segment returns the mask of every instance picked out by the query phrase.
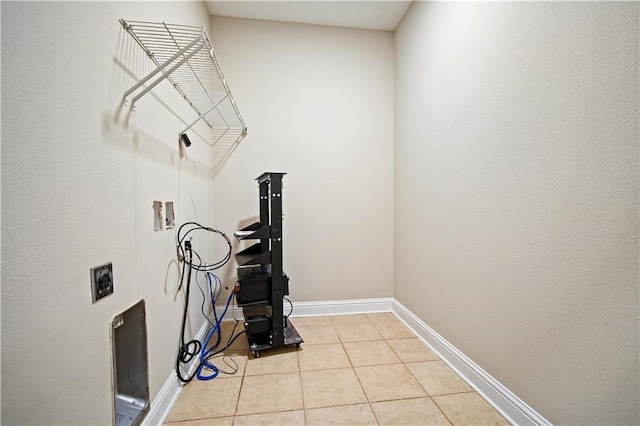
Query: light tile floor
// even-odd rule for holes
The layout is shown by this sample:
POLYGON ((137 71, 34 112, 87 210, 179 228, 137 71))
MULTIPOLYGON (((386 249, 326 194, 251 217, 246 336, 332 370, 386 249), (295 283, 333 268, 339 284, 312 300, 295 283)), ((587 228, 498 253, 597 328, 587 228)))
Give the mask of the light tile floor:
MULTIPOLYGON (((290 347, 261 352, 258 359, 251 356, 245 335, 237 339, 224 357, 218 357, 214 363, 222 370, 230 371, 231 359, 239 366, 236 374, 222 374, 210 381, 194 381, 184 388, 164 424, 174 426, 215 425, 477 425, 506 425, 510 424, 452 370, 432 352, 392 313, 291 318, 304 341, 300 348, 290 347)), ((233 323, 223 324, 223 342, 230 335, 233 323)))

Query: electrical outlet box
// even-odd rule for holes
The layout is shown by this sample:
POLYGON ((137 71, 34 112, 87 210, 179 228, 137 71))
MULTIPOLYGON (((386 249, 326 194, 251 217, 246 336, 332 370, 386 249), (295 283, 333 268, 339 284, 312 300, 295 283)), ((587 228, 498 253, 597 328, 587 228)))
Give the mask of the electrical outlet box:
POLYGON ((113 293, 113 277, 112 262, 91 268, 91 286, 93 303, 97 302, 100 299, 113 293))
POLYGON ((165 210, 166 218, 165 216, 166 225, 166 229, 171 229, 175 227, 174 202, 168 201, 166 202, 165 203, 165 210))
POLYGON ((163 220, 162 202, 160 201, 154 201, 152 206, 154 211, 154 231, 162 231, 164 227, 163 220))

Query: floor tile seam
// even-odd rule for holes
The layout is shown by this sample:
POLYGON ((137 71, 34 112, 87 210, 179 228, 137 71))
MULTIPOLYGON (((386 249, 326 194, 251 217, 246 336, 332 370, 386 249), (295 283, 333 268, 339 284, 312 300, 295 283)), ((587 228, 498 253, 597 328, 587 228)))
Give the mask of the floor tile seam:
MULTIPOLYGON (((429 397, 433 397, 451 395, 463 394, 467 393, 471 393, 476 392, 472 389, 468 391, 453 392, 441 394, 431 394, 422 384, 420 380, 410 369, 407 364, 411 364, 427 362, 434 362, 439 360, 432 361, 421 361, 417 362, 403 363, 406 369, 410 372, 413 377, 427 394, 429 397)), ((462 378, 458 374, 454 372, 458 378, 462 378)), ((468 386, 467 381, 463 382, 468 386)))
POLYGON ((397 360, 399 361, 390 362, 386 362, 373 364, 364 364, 354 365, 354 367, 369 367, 378 366, 380 367, 393 365, 404 364, 401 360, 397 360))
MULTIPOLYGON (((404 362, 400 359, 400 358, 393 350, 387 343, 387 345, 392 352, 396 357, 398 361, 399 362, 385 362, 382 364, 368 364, 371 365, 384 365, 400 363, 404 362)), ((351 358, 349 354, 349 350, 348 352, 345 345, 343 344, 344 351, 351 362, 353 365, 353 360, 351 360, 351 358)), ((344 342, 348 344, 351 343, 365 343, 363 342, 344 342)), ((361 366, 366 366, 364 365, 358 365, 361 366)))
MULTIPOLYGON (((393 353, 397 360, 397 362, 385 362, 381 364, 366 364, 369 365, 387 365, 391 364, 404 363, 404 362, 400 357, 386 341, 387 340, 382 340, 387 346, 391 351, 392 355, 393 353)), ((352 342, 345 342, 348 343, 357 343, 376 342, 380 340, 374 340, 372 341, 352 342)), ((349 354, 345 346, 345 351, 347 352, 347 356, 349 356, 349 354)), ((367 366, 365 365, 360 365, 363 366, 367 366)))
POLYGON ((372 401, 370 402, 373 404, 387 402, 401 401, 405 400, 414 399, 429 398, 431 397, 427 394, 423 395, 410 397, 401 397, 393 398, 387 397, 383 399, 372 401))
POLYGON ((371 322, 366 313, 360 314, 354 314, 332 315, 328 316, 332 324, 336 324, 334 321, 334 317, 346 318, 353 317, 357 315, 364 315, 365 320, 367 321, 353 321, 337 322, 340 324, 352 324, 367 323, 371 323, 371 322))
POLYGON ((411 335, 412 337, 391 337, 388 339, 401 339, 416 338, 420 338, 420 336, 413 330, 405 325, 404 323, 400 322, 400 324, 396 324, 395 329, 400 328, 400 329, 408 331, 411 335))
POLYGON ((371 331, 372 330, 379 334, 377 330, 372 324, 362 323, 357 323, 353 324, 340 324, 334 327, 339 334, 340 330, 348 332, 353 332, 362 331, 363 327, 361 326, 371 326, 372 328, 367 327, 366 329, 370 330, 371 331))
POLYGON ((438 409, 445 417, 450 423, 452 425, 454 425, 454 423, 445 412, 442 408, 433 397, 430 396, 430 398, 435 405, 438 409))
POLYGON ((328 367, 316 368, 300 370, 301 373, 306 372, 314 372, 328 370, 335 370, 348 368, 351 366, 339 366, 337 367, 328 367))
POLYGON ((195 421, 211 419, 216 419, 228 417, 234 417, 234 415, 227 414, 225 415, 207 415, 203 417, 201 416, 191 417, 186 419, 174 420, 170 422, 166 422, 162 424, 164 425, 170 425, 180 423, 195 421))
MULTIPOLYGON (((373 401, 369 396, 363 386, 357 371, 358 370, 356 369, 360 367, 353 367, 354 372, 363 391, 368 402, 371 403, 378 402, 380 401, 373 401)), ((426 394, 421 397, 428 396, 428 394, 424 388, 422 386, 416 378, 416 381, 421 388, 425 393, 426 394)), ((361 366, 364 367, 378 367, 376 366, 361 366)), ((399 365, 397 364, 387 364, 390 365, 399 365)), ((405 398, 397 398, 400 399, 407 399, 405 398)), ((405 369, 407 369, 405 365, 405 369)))
POLYGON ((381 421, 378 417, 375 410, 374 409, 371 402, 367 402, 368 406, 372 413, 377 424, 380 425, 382 424, 381 421))
POLYGON ((271 373, 252 374, 246 375, 243 377, 253 377, 272 376, 277 376, 283 374, 294 374, 300 372, 297 370, 293 370, 295 371, 282 371, 275 373, 269 372, 271 373))
POLYGON ((183 420, 172 422, 166 422, 162 423, 162 426, 180 426, 180 425, 189 423, 195 421, 207 420, 218 419, 227 418, 231 418, 232 422, 231 424, 233 425, 233 422, 235 418, 236 417, 228 415, 230 416, 214 417, 208 417, 200 419, 195 419, 183 420))
POLYGON ((393 337, 385 338, 385 340, 400 340, 419 339, 417 336, 413 336, 415 337, 393 337))
POLYGON ((267 415, 280 413, 291 412, 299 411, 303 411, 303 409, 301 408, 293 408, 295 409, 290 409, 271 411, 264 411, 254 412, 242 414, 238 414, 234 416, 234 420, 238 417, 242 417, 258 415, 267 415))
POLYGON ((332 320, 331 324, 335 326, 338 325, 354 325, 369 324, 373 325, 374 323, 368 320, 366 321, 355 321, 337 322, 333 322, 332 320))
POLYGON ((299 367, 298 369, 289 371, 284 371, 272 372, 274 371, 258 373, 245 374, 244 377, 255 377, 268 375, 283 374, 289 374, 299 372, 299 367))
MULTIPOLYGON (((407 400, 415 400, 426 399, 431 400, 431 401, 442 415, 445 417, 448 422, 452 425, 454 424, 430 395, 425 395, 427 396, 414 397, 398 399, 394 399, 377 401, 371 404, 390 402, 402 401, 407 400)), ((372 406, 372 412, 373 410, 375 416, 375 411, 372 406)))
POLYGON ((403 363, 404 368, 406 369, 418 384, 423 391, 425 392, 426 396, 430 397, 431 396, 429 392, 428 392, 426 388, 419 379, 411 370, 408 366, 407 363, 403 363))
POLYGON ((396 335, 385 335, 379 332, 385 341, 390 340, 408 339, 412 339, 417 337, 415 335, 411 337, 399 337, 396 335))
POLYGON ((306 370, 301 372, 302 374, 311 373, 319 373, 325 371, 330 371, 332 372, 336 370, 350 370, 354 372, 355 373, 354 369, 353 367, 349 365, 350 366, 337 367, 331 368, 327 368, 312 370, 306 370))
POLYGON ((413 400, 428 399, 432 398, 428 395, 423 395, 419 396, 415 396, 400 398, 384 399, 371 402, 371 404, 383 403, 388 402, 392 402, 408 400, 413 400))
MULTIPOLYGON (((216 418, 233 417, 235 414, 202 414, 198 416, 193 417, 192 414, 188 414, 189 417, 175 419, 168 423, 186 422, 195 420, 199 420, 211 418, 216 418)), ((238 377, 231 377, 225 380, 233 381, 233 379, 242 379, 238 377)), ((170 416, 173 411, 174 407, 173 406, 167 416, 170 416)), ((240 389, 239 387, 237 399, 239 400, 240 393, 240 389)), ((194 379, 194 381, 202 381, 200 380, 194 379)), ((216 379, 211 379, 214 380, 216 379)), ((237 405, 237 400, 236 402, 237 405)))
POLYGON ((399 359, 405 364, 407 363, 402 359, 402 358, 398 352, 398 351, 395 350, 391 344, 389 344, 388 340, 394 340, 394 339, 384 339, 385 343, 389 346, 399 359))
POLYGON ((341 342, 341 343, 343 350, 347 357, 351 370, 355 376, 358 383, 360 387, 361 391, 365 397, 367 404, 369 401, 369 397, 366 392, 362 383, 348 354, 344 345, 345 342, 341 342))
POLYGON ((334 326, 334 324, 333 323, 330 323, 326 324, 313 324, 299 325, 295 325, 296 329, 299 327, 325 327, 334 326))
POLYGON ((246 368, 247 366, 245 363, 245 370, 242 375, 241 380, 240 386, 236 400, 235 410, 234 411, 234 419, 233 423, 235 423, 235 417, 237 414, 239 405, 239 401, 241 396, 244 385, 244 381, 246 372, 246 368))
MULTIPOLYGON (((404 362, 406 363, 404 364, 417 364, 424 363, 439 362, 443 363, 447 368, 448 366, 443 360, 439 358, 440 359, 434 360, 415 361, 404 362)), ((460 377, 456 372, 452 370, 456 375, 456 376, 460 377)))
POLYGON ((304 409, 298 408, 294 409, 288 409, 276 411, 266 411, 254 413, 246 414, 240 414, 233 417, 244 417, 258 415, 270 414, 281 413, 287 413, 291 412, 304 411, 304 409))
POLYGON ((341 327, 352 328, 359 327, 365 325, 370 325, 374 330, 378 331, 378 330, 373 323, 369 322, 345 322, 347 323, 343 323, 333 324, 334 327, 341 327))
POLYGON ((457 395, 471 394, 475 394, 479 396, 484 402, 488 404, 491 409, 506 421, 506 418, 492 406, 489 403, 483 396, 474 390, 472 389, 471 391, 459 392, 455 393, 441 394, 432 396, 432 400, 433 398, 436 403, 435 398, 439 397, 443 397, 457 395))
POLYGON ((469 394, 477 394, 477 392, 473 389, 469 391, 454 392, 439 394, 437 394, 429 395, 434 398, 446 396, 460 395, 469 394))
POLYGON ((305 341, 305 346, 317 346, 331 344, 337 344, 341 343, 340 341, 336 341, 334 342, 326 342, 316 343, 310 342, 312 343, 306 343, 305 341))
POLYGON ((380 342, 380 341, 384 342, 390 349, 394 349, 389 344, 386 339, 382 338, 384 339, 367 340, 359 341, 349 341, 344 343, 351 343, 355 344, 358 343, 375 342, 380 342))
POLYGON ((393 312, 389 311, 385 312, 373 312, 367 313, 365 314, 370 321, 373 322, 375 321, 370 318, 370 314, 372 316, 380 317, 379 313, 380 314, 390 313, 393 314, 393 312))
POLYGON ((370 410, 373 415, 377 425, 381 425, 380 421, 375 413, 371 405, 372 404, 367 401, 367 402, 351 404, 334 406, 322 407, 313 408, 305 409, 305 425, 306 423, 306 411, 316 410, 320 410, 328 408, 337 408, 342 407, 357 406, 364 405, 368 406, 370 410))
MULTIPOLYGON (((350 366, 346 367, 325 368, 314 370, 310 370, 300 371, 300 375, 302 391, 303 395, 303 405, 306 407, 304 400, 304 386, 302 383, 302 373, 313 372, 317 372, 331 370, 336 370, 341 369, 343 370, 350 369, 356 377, 360 386, 363 395, 367 398, 366 394, 361 384, 353 366, 350 361, 343 344, 340 340, 338 343, 334 343, 340 345, 348 360, 350 366)), ((306 417, 306 410, 317 409, 322 408, 335 407, 333 406, 329 406, 327 407, 323 406, 321 407, 314 407, 305 408, 305 425, 307 420, 306 417)), ((367 403, 368 399, 367 401, 359 403, 352 404, 348 404, 336 405, 339 406, 345 406, 363 404, 367 403)))
POLYGON ((352 403, 346 404, 337 404, 325 405, 317 407, 309 407, 304 410, 314 410, 330 408, 336 408, 353 406, 364 405, 369 405, 371 404, 367 401, 363 401, 363 402, 352 403))
POLYGON ((363 342, 380 341, 384 341, 385 339, 381 337, 381 338, 357 340, 349 340, 343 341, 338 332, 338 336, 342 343, 356 343, 363 342))
POLYGON ((298 377, 300 388, 300 396, 302 401, 303 419, 305 426, 307 423, 307 418, 305 405, 304 392, 302 381, 302 371, 300 363, 300 346, 298 346, 296 351, 296 355, 298 364, 298 377))
MULTIPOLYGON (((266 414, 262 412, 254 413, 250 413, 238 414, 239 400, 241 395, 240 391, 238 398, 238 402, 236 408, 235 416, 240 416, 258 414, 266 414)), ((256 377, 263 377, 269 375, 291 375, 297 372, 288 372, 286 373, 277 373, 260 375, 252 376, 248 376, 249 378, 256 377)), ((299 371, 297 377, 298 377, 300 388, 300 396, 303 405, 304 401, 302 392, 302 383, 299 371)), ((300 408, 294 408, 296 409, 279 410, 275 412, 284 411, 293 411, 302 409, 300 408)), ((245 383, 243 378, 242 386, 244 387, 245 383)), ((269 411, 268 413, 274 412, 274 411, 269 411)))
POLYGON ((386 329, 385 328, 384 325, 374 323, 373 321, 372 324, 378 333, 382 335, 382 330, 386 329))
POLYGON ((465 391, 456 392, 452 392, 441 394, 435 394, 433 395, 427 391, 427 390, 422 384, 420 380, 407 365, 408 364, 428 363, 433 362, 442 362, 445 366, 449 368, 444 361, 440 360, 431 360, 427 361, 423 361, 404 363, 404 364, 407 369, 416 380, 423 388, 429 396, 436 396, 451 395, 467 393, 475 392, 469 385, 466 380, 459 375, 455 371, 451 370, 457 378, 461 379, 464 383, 471 390, 465 391))

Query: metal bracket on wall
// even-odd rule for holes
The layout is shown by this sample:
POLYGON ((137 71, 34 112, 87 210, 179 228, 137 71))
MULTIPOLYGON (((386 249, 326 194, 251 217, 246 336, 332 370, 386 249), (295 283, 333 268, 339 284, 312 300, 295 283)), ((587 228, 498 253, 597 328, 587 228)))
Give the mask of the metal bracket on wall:
POLYGON ((204 26, 200 27, 174 24, 125 20, 121 18, 120 23, 144 51, 156 66, 154 70, 126 91, 123 97, 123 103, 133 109, 136 103, 140 99, 162 81, 166 80, 173 86, 197 114, 197 118, 177 135, 187 146, 191 144, 185 133, 201 120, 210 129, 211 139, 206 142, 218 150, 233 149, 247 134, 247 129, 227 84, 204 26))

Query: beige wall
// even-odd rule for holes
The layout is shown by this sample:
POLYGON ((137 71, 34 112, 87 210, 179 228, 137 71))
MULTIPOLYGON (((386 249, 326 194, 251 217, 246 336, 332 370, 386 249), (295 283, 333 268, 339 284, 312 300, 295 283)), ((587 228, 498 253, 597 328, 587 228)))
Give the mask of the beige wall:
MULTIPOLYGON (((286 171, 283 194, 284 214, 284 266, 290 278, 291 299, 298 302, 385 297, 392 296, 393 239, 392 235, 393 185, 393 35, 389 32, 350 29, 231 18, 212 17, 212 40, 238 104, 249 127, 249 135, 239 146, 215 180, 215 222, 230 232, 258 218, 258 189, 254 178, 266 171, 286 171)), ((232 285, 236 272, 230 266, 224 280, 232 285)))
MULTIPOLYGON (((177 275, 173 231, 153 232, 152 200, 175 201, 179 223, 195 218, 213 226, 213 183, 206 171, 212 167, 211 150, 195 143, 181 164, 177 154, 177 133, 196 116, 170 85, 163 83, 142 99, 128 121, 119 107, 123 94, 136 80, 130 73, 140 77, 151 69, 148 59, 117 22, 122 18, 209 26, 209 16, 203 2, 142 2, 2 2, 2 375, 2 424, 111 424, 111 385, 109 327, 112 318, 138 301, 146 299, 151 397, 155 397, 174 367, 182 305, 181 298, 175 296, 177 275), (113 261, 115 293, 93 305, 91 301, 89 267, 113 261)), ((206 257, 213 258, 213 242, 197 235, 193 245, 206 257)), ((197 290, 193 289, 193 330, 203 322, 197 290)))
POLYGON ((395 34, 395 262, 394 297, 554 424, 639 424, 638 400, 638 7, 637 3, 413 3, 395 34))

